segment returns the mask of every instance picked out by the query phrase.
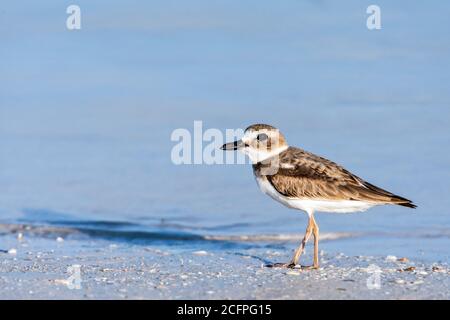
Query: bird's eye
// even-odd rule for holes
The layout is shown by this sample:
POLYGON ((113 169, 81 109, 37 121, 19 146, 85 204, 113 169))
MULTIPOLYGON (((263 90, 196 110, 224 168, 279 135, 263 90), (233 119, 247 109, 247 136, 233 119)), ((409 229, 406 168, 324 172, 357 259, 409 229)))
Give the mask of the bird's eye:
POLYGON ((268 139, 268 138, 267 134, 263 133, 257 135, 257 140, 260 141, 264 141, 268 139))

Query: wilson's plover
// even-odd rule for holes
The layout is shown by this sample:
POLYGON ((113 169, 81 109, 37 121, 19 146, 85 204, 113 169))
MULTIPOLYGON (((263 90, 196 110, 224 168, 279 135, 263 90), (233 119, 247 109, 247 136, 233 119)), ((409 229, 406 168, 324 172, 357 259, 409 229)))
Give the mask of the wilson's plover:
POLYGON ((413 208, 417 207, 411 201, 375 186, 358 177, 334 162, 298 148, 288 146, 284 137, 275 127, 263 124, 254 124, 247 128, 241 140, 224 144, 220 149, 225 150, 239 150, 248 155, 253 165, 253 171, 258 185, 262 192, 279 202, 288 207, 305 211, 309 217, 309 222, 303 239, 290 262, 286 264, 275 264, 274 266, 296 267, 307 242, 312 234, 314 238, 314 259, 313 268, 319 268, 318 248, 319 236, 319 228, 314 218, 314 211, 342 213, 364 211, 376 205, 393 204, 413 208))

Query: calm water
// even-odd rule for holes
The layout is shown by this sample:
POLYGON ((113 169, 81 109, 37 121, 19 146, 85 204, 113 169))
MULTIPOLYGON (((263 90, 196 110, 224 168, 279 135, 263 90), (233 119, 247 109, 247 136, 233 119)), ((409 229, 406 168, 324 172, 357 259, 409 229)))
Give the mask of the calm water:
POLYGON ((77 1, 82 11, 82 31, 65 30, 65 5, 43 0, 32 4, 19 1, 2 4, 0 17, 0 222, 68 225, 95 229, 180 234, 266 234, 304 232, 306 215, 283 207, 260 193, 255 184, 250 167, 243 165, 173 165, 169 156, 174 143, 170 141, 170 133, 177 128, 193 129, 193 120, 202 120, 205 128, 243 128, 259 121, 280 127, 290 143, 334 160, 371 182, 415 201, 420 206, 416 210, 394 207, 375 208, 365 213, 345 215, 322 214, 317 217, 323 232, 346 231, 364 233, 365 237, 326 243, 325 249, 355 254, 389 254, 421 256, 425 259, 448 260, 450 240, 450 90, 450 19, 450 4, 440 1, 413 4, 406 1, 376 1, 382 11, 382 31, 369 31, 366 27, 366 7, 373 2, 355 0, 338 3, 331 1, 287 1, 275 4, 271 1, 154 1, 150 2, 77 1))

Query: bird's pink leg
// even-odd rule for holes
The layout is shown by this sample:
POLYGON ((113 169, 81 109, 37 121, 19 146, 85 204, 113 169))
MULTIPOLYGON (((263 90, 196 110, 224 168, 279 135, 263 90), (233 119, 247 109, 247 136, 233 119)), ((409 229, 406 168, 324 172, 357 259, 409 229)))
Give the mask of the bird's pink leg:
POLYGON ((298 248, 296 249, 293 257, 289 263, 276 263, 270 266, 275 267, 284 267, 293 268, 298 264, 300 256, 303 254, 306 244, 314 230, 315 223, 314 219, 312 215, 310 215, 307 228, 306 229, 304 237, 298 248))
POLYGON ((306 244, 308 241, 313 231, 314 225, 314 218, 311 216, 309 220, 308 225, 306 229, 304 237, 300 245, 296 250, 292 259, 288 266, 293 267, 297 265, 299 261, 300 256, 303 254, 306 244))
POLYGON ((318 251, 319 245, 319 228, 313 217, 312 218, 314 226, 313 228, 314 242, 314 258, 313 267, 314 269, 318 269, 319 267, 319 249, 318 251))

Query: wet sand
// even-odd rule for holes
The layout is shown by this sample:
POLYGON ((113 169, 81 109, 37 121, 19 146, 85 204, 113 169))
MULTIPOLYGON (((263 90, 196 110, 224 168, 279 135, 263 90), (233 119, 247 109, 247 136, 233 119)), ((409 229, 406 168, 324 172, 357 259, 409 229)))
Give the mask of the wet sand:
MULTIPOLYGON (((385 256, 348 256, 341 253, 321 252, 321 268, 317 270, 266 268, 267 263, 288 261, 291 251, 269 248, 262 244, 224 247, 214 250, 206 250, 200 246, 192 246, 132 244, 118 241, 50 233, 40 235, 30 229, 20 232, 13 228, 4 226, 0 236, 0 299, 450 299, 450 269, 448 264, 413 261, 403 257, 385 256), (67 268, 80 265, 80 289, 70 278, 74 272, 67 268)), ((302 261, 311 262, 311 247, 302 261)))

